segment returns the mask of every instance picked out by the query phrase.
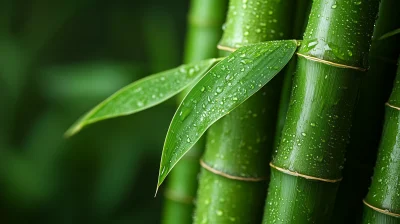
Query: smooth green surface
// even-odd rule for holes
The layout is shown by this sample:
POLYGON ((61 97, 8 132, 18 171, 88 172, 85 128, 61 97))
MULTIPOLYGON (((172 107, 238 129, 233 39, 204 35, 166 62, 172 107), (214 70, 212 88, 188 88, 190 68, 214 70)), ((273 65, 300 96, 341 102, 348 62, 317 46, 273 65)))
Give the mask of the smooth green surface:
MULTIPOLYGON (((280 168, 319 178, 332 179, 340 179, 344 161, 344 153, 348 140, 354 106, 356 100, 361 77, 363 73, 354 69, 337 67, 299 57, 297 71, 294 78, 292 94, 282 137, 277 154, 272 163, 280 168)), ((374 21, 379 1, 357 1, 343 0, 339 1, 329 0, 314 0, 304 38, 299 51, 300 54, 322 59, 335 63, 365 68, 374 21)), ((296 217, 296 223, 319 223, 325 214, 331 214, 335 197, 335 192, 329 192, 326 182, 316 182, 326 194, 315 196, 318 192, 310 191, 306 197, 315 198, 315 203, 326 206, 316 206, 305 209, 293 209, 289 210, 284 207, 292 201, 290 195, 268 194, 263 223, 290 223, 290 217, 296 217)), ((269 189, 284 189, 289 192, 299 187, 299 183, 291 185, 286 185, 281 181, 276 180, 272 177, 269 189)), ((313 180, 303 180, 311 183, 313 180)))
POLYGON ((256 43, 271 40, 276 40, 289 38, 292 30, 290 25, 293 19, 292 15, 294 10, 294 0, 279 1, 275 0, 231 0, 230 3, 226 22, 224 26, 224 33, 219 45, 235 48, 248 44, 256 43))
MULTIPOLYGON (((377 208, 389 211, 390 213, 400 214, 400 135, 400 110, 387 106, 386 110, 384 127, 383 131, 376 165, 374 169, 374 174, 371 186, 365 200, 369 204, 377 208)), ((393 90, 388 103, 393 106, 398 107, 400 106, 400 68, 398 70, 393 90)), ((363 223, 400 223, 400 217, 387 219, 389 222, 378 222, 378 217, 383 215, 372 215, 377 211, 368 211, 363 219, 363 223), (396 220, 396 222, 390 221, 389 220, 396 220)))
MULTIPOLYGON (((167 224, 183 224, 192 222, 194 203, 193 201, 196 195, 198 183, 198 173, 200 169, 199 160, 204 150, 204 139, 200 139, 181 160, 170 173, 166 188, 167 192, 164 207, 162 223, 167 224)), ((184 58, 184 62, 188 63, 210 58, 216 57, 218 52, 216 46, 222 34, 222 24, 225 18, 226 4, 227 0, 192 0, 190 4, 190 9, 188 17, 188 30, 186 36, 184 58)), ((191 88, 191 85, 178 95, 178 102, 180 103, 191 88)))
MULTIPOLYGON (((240 180, 233 180, 214 174, 202 169, 203 176, 200 182, 198 202, 195 217, 196 223, 256 223, 260 223, 261 219, 269 173, 268 164, 275 134, 277 109, 283 76, 279 75, 254 95, 226 116, 212 126, 209 131, 207 137, 206 151, 203 157, 203 161, 214 169, 232 176, 265 179, 258 182, 251 182, 240 180), (219 203, 218 198, 230 198, 229 203, 219 203), (207 173, 212 179, 225 180, 220 182, 207 181, 207 173), (207 205, 204 201, 211 199, 212 206, 207 205), (224 215, 215 212, 215 210, 222 211, 224 215), (234 216, 233 220, 227 218, 234 216)), ((237 0, 231 0, 224 35, 220 43, 224 47, 234 48, 239 46, 262 41, 291 38, 291 24, 295 1, 286 1, 264 0, 260 1, 252 0, 245 1, 237 0)), ((222 55, 230 52, 221 52, 222 55)))
POLYGON ((118 91, 95 107, 75 123, 65 134, 67 136, 71 136, 78 132, 84 127, 90 124, 103 120, 121 116, 129 115, 146 109, 161 103, 177 94, 186 87, 200 79, 219 59, 210 59, 202 61, 180 66, 176 68, 162 72, 146 77, 127 86, 118 91))
POLYGON ((194 203, 198 182, 197 184, 198 174, 200 169, 199 162, 199 157, 202 155, 193 155, 193 152, 201 152, 205 144, 196 144, 195 146, 200 148, 192 148, 190 152, 181 159, 169 176, 167 186, 164 193, 165 198, 162 223, 172 223, 176 224, 181 223, 191 223, 193 218, 194 203))
POLYGON ((350 127, 352 119, 352 109, 357 98, 357 92, 360 79, 363 73, 348 69, 339 68, 298 57, 298 69, 294 79, 294 84, 292 96, 282 137, 278 153, 273 162, 276 166, 303 174, 321 178, 332 179, 336 179, 341 178, 341 171, 344 160, 344 150, 349 139, 348 131, 350 127))
POLYGON ((216 45, 221 37, 222 31, 222 23, 224 22, 226 14, 227 0, 192 0, 190 6, 190 10, 188 18, 189 28, 186 38, 184 61, 187 63, 201 60, 212 57, 216 57, 218 53, 216 45))
POLYGON ((339 183, 321 183, 317 181, 312 181, 286 174, 271 168, 271 180, 267 198, 273 198, 277 200, 269 200, 267 206, 269 207, 268 214, 268 222, 264 219, 263 223, 328 223, 330 219, 331 211, 339 183), (326 201, 320 199, 322 198, 326 200, 326 201))
POLYGON ((217 224, 230 223, 238 223, 242 224, 251 223, 260 223, 262 214, 261 210, 255 208, 255 205, 263 204, 264 201, 266 182, 246 182, 233 180, 217 175, 206 170, 202 169, 198 193, 198 198, 196 212, 194 219, 194 223, 208 223, 217 224))
POLYGON ((363 219, 364 220, 363 223, 366 224, 374 224, 372 223, 381 224, 399 224, 400 222, 399 218, 393 217, 394 216, 389 216, 385 214, 377 212, 374 210, 370 208, 365 206, 364 208, 363 219))
MULTIPOLYGON (((274 142, 274 149, 278 148, 279 143, 281 134, 286 118, 286 114, 288 109, 290 98, 292 88, 293 76, 296 71, 297 65, 297 57, 293 57, 289 63, 284 70, 284 76, 283 80, 282 91, 280 97, 278 112, 278 118, 276 128, 276 136, 274 142)), ((297 39, 301 39, 307 24, 309 12, 311 8, 311 0, 296 0, 296 10, 294 22, 294 27, 292 31, 292 37, 297 39)))
POLYGON ((371 182, 381 135, 383 126, 385 109, 384 104, 388 99, 393 85, 393 81, 397 67, 395 62, 400 52, 400 36, 395 36, 384 39, 379 39, 382 35, 400 26, 400 15, 397 10, 400 6, 400 1, 396 0, 382 0, 379 9, 378 18, 375 25, 371 49, 369 56, 369 68, 363 79, 360 88, 359 97, 354 114, 355 114, 350 136, 351 136, 350 142, 347 147, 346 160, 343 172, 343 180, 339 187, 333 215, 333 223, 340 223, 346 222, 353 223, 361 223, 363 208, 362 200, 366 195, 371 182))
POLYGON ((273 41, 246 46, 239 49, 213 67, 192 89, 182 102, 175 114, 168 131, 161 159, 158 183, 158 187, 162 183, 167 175, 173 167, 181 158, 197 141, 211 125, 219 119, 227 114, 259 90, 275 76, 288 62, 293 55, 297 47, 297 42, 293 40, 285 41, 273 41))
POLYGON ((368 54, 372 31, 378 10, 379 0, 371 0, 367 1, 363 0, 317 0, 313 2, 306 30, 303 37, 303 41, 299 52, 308 55, 334 62, 351 66, 367 68, 368 54))

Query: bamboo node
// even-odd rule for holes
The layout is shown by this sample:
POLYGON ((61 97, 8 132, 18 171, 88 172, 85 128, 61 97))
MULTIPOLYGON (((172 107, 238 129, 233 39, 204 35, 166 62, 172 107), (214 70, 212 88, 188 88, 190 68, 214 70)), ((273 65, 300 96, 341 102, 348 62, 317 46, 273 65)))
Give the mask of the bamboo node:
POLYGON ((278 167, 272 164, 272 161, 269 165, 273 168, 286 174, 294 176, 301 177, 306 179, 319 181, 331 183, 336 183, 341 181, 342 179, 343 178, 333 179, 328 179, 316 177, 311 176, 303 174, 297 172, 291 171, 290 170, 278 167))
POLYGON ((172 190, 166 189, 164 192, 164 196, 169 199, 173 201, 185 204, 193 204, 194 200, 194 198, 190 196, 183 195, 172 190))
POLYGON ((258 177, 260 178, 254 177, 244 177, 231 175, 215 169, 211 167, 202 160, 200 160, 200 165, 205 169, 217 175, 230 179, 243 181, 252 182, 259 182, 267 180, 267 178, 265 177, 258 177))
POLYGON ((387 102, 386 104, 385 102, 385 105, 391 108, 398 110, 400 110, 400 107, 398 107, 394 106, 387 102))
POLYGON ((393 217, 400 218, 400 214, 395 213, 388 211, 390 210, 385 209, 381 209, 373 206, 368 203, 364 200, 363 199, 363 203, 368 207, 378 212, 388 215, 393 217))
POLYGON ((352 66, 336 63, 322 59, 315 57, 302 54, 297 52, 296 54, 301 57, 303 57, 307 59, 308 60, 319 62, 325 64, 336 67, 341 68, 346 68, 355 70, 364 72, 367 70, 364 68, 352 66))
POLYGON ((221 45, 217 45, 217 48, 220 50, 231 52, 233 52, 237 50, 237 48, 234 48, 226 46, 221 45))

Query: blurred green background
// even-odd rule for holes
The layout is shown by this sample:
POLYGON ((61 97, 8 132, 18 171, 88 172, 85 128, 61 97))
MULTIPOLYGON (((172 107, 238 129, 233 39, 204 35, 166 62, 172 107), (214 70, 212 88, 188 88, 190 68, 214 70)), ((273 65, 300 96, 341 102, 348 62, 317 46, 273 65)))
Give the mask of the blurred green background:
POLYGON ((85 112, 123 86, 146 75, 179 65, 182 58, 188 6, 187 0, 147 0, 143 1, 127 0, 0 0, 0 184, 0 223, 159 223, 163 197, 162 192, 154 197, 162 146, 167 129, 176 107, 175 99, 147 111, 93 125, 70 139, 63 139, 63 132, 85 112))

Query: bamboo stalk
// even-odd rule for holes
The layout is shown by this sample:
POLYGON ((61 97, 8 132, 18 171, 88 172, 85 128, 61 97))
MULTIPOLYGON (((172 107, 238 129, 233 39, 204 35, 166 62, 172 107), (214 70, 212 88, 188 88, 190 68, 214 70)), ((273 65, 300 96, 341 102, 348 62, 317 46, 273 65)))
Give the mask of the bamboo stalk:
MULTIPOLYGON (((163 224, 169 224, 191 223, 192 219, 194 206, 193 201, 196 195, 197 187, 198 183, 197 178, 200 168, 198 161, 204 150, 204 139, 200 139, 196 145, 186 154, 170 173, 169 180, 165 193, 166 197, 163 214, 163 224)), ((218 52, 216 46, 221 36, 221 28, 225 15, 226 5, 226 0, 192 0, 188 20, 188 30, 186 40, 184 60, 185 63, 195 62, 200 60, 217 56, 218 52)), ((188 89, 179 95, 178 103, 180 102, 186 94, 188 89)))
POLYGON ((399 35, 383 40, 379 40, 381 36, 397 28, 400 24, 400 16, 398 12, 400 5, 400 1, 396 0, 382 0, 380 4, 378 19, 375 25, 369 60, 370 67, 361 85, 358 103, 354 114, 356 114, 351 131, 351 138, 350 143, 347 148, 346 161, 343 173, 344 180, 340 185, 333 215, 334 219, 334 223, 359 223, 362 218, 362 211, 363 207, 362 200, 367 193, 376 159, 376 155, 383 126, 384 108, 383 106, 389 97, 394 78, 396 71, 396 61, 400 48, 399 44, 400 39, 399 35))
MULTIPOLYGON (((400 223, 400 150, 400 70, 400 66, 397 71, 397 75, 394 84, 394 88, 387 104, 386 102, 385 122, 384 126, 376 165, 374 170, 374 174, 371 187, 364 201, 364 214, 363 223, 391 224, 400 223)), ((400 64, 400 57, 399 59, 399 66, 400 64)))
MULTIPOLYGON (((206 151, 201 161, 202 165, 194 223, 260 223, 265 193, 266 182, 268 175, 267 163, 272 147, 276 121, 277 107, 282 79, 277 77, 264 88, 210 128, 207 136, 206 151)), ((219 48, 224 50, 223 54, 228 54, 229 50, 247 44, 270 40, 283 39, 290 37, 290 29, 293 1, 245 0, 231 0, 224 32, 219 48)))
MULTIPOLYGON (((289 63, 285 68, 284 72, 284 76, 278 112, 278 118, 276 130, 276 135, 274 143, 274 149, 277 149, 280 141, 281 134, 285 121, 290 99, 290 95, 292 87, 293 76, 296 70, 297 58, 293 57, 289 63)), ((296 10, 294 22, 294 27, 292 33, 293 38, 298 39, 302 39, 302 35, 304 31, 308 19, 308 15, 311 7, 311 0, 297 0, 296 5, 296 10)))
POLYGON ((321 0, 314 0, 304 38, 298 53, 298 65, 293 84, 293 90, 280 144, 277 154, 271 164, 271 176, 263 223, 328 223, 330 218, 338 186, 342 178, 341 173, 344 161, 344 152, 348 141, 353 109, 356 101, 360 79, 364 74, 374 22, 378 7, 379 1, 321 0))

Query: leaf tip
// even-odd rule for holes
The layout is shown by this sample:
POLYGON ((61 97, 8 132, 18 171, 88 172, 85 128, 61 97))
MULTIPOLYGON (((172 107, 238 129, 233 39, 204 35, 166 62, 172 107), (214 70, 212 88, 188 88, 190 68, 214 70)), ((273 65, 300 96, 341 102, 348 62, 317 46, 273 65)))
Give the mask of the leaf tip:
POLYGON ((154 198, 156 198, 160 185, 158 182, 155 193, 154 198))

